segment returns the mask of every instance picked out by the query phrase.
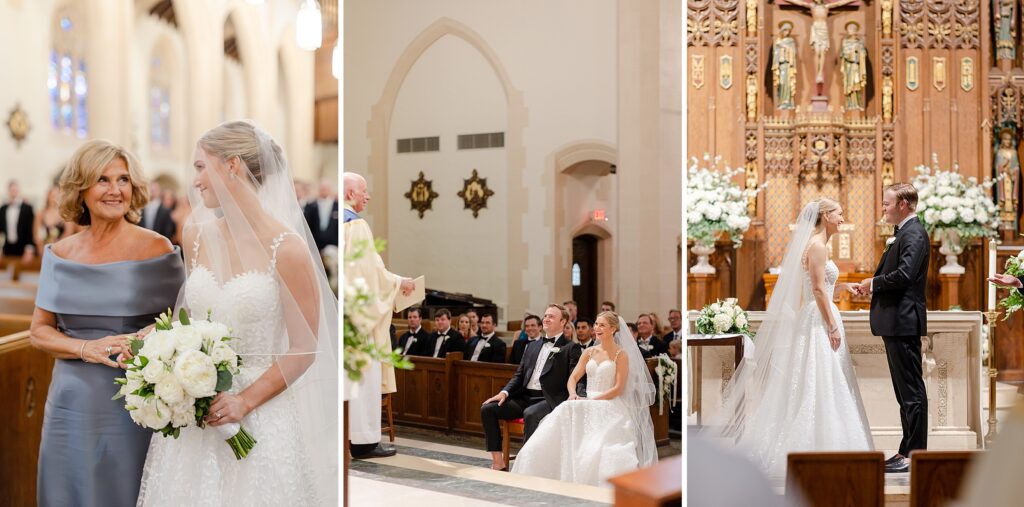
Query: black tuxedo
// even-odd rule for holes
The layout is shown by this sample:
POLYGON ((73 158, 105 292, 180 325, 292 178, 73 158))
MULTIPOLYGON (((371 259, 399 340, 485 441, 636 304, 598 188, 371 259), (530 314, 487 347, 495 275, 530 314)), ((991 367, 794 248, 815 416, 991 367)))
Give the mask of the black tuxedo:
MULTIPOLYGON (((668 344, 672 342, 675 338, 674 333, 671 331, 667 332, 662 338, 662 340, 665 345, 667 351, 668 344)), ((679 339, 682 339, 682 330, 680 330, 679 335, 679 339)))
MULTIPOLYGON (((0 232, 4 237, 4 242, 2 248, 3 256, 14 256, 19 257, 23 255, 26 247, 34 244, 33 226, 34 218, 34 214, 32 206, 27 203, 23 202, 20 205, 20 210, 17 222, 14 226, 16 231, 9 231, 7 221, 7 212, 10 205, 6 204, 0 207, 0 232), (11 242, 10 238, 11 232, 16 232, 17 238, 17 242, 11 242)), ((36 252, 38 256, 43 252, 36 252)))
MULTIPOLYGON (((643 347, 640 347, 641 356, 645 359, 654 357, 662 353, 667 353, 667 345, 655 335, 651 335, 649 342, 651 347, 649 351, 643 347)), ((638 347, 641 340, 637 339, 638 347)))
POLYGON ((539 339, 528 344, 522 361, 514 374, 503 390, 509 395, 500 407, 496 401, 481 406, 481 419, 485 434, 487 451, 494 452, 501 450, 501 438, 498 420, 524 418, 524 443, 530 438, 542 419, 561 403, 568 399, 567 381, 583 353, 579 345, 561 335, 547 352, 549 355, 543 366, 539 379, 541 387, 540 392, 531 391, 527 387, 540 361, 540 354, 544 348, 545 340, 539 339))
POLYGON ((432 354, 433 349, 426 351, 425 347, 432 342, 432 336, 421 326, 418 332, 414 333, 410 330, 404 333, 399 339, 397 347, 401 350, 404 355, 411 355, 420 356, 432 354), (407 342, 411 339, 414 340, 406 351, 407 342))
POLYGON ((338 201, 334 199, 328 223, 323 230, 321 228, 319 206, 317 200, 312 200, 304 207, 304 216, 307 223, 314 238, 318 250, 322 250, 329 245, 338 246, 339 228, 339 210, 338 201))
POLYGON ((528 344, 533 343, 528 338, 526 339, 516 340, 513 344, 512 352, 510 360, 512 364, 520 364, 527 348, 528 344))
MULTIPOLYGON (((487 345, 484 345, 477 360, 481 362, 504 363, 507 346, 495 333, 490 339, 486 340, 487 345)), ((471 360, 479 343, 484 340, 483 335, 477 335, 470 340, 466 346, 464 359, 471 360)))
POLYGON ((586 345, 585 345, 581 343, 579 344, 582 350, 586 350, 587 349, 597 345, 597 343, 596 339, 592 338, 591 339, 586 345))
POLYGON ((927 233, 917 217, 913 217, 896 231, 894 242, 886 248, 872 281, 870 324, 872 334, 883 338, 894 389, 900 408, 903 437, 899 450, 900 455, 907 456, 915 449, 927 449, 928 419, 927 394, 922 372, 921 337, 927 333, 926 289, 930 250, 930 241, 927 233))
POLYGON ((465 341, 461 334, 453 328, 450 327, 444 336, 440 332, 436 331, 431 334, 430 338, 425 347, 422 351, 422 355, 429 357, 435 357, 434 354, 438 340, 441 340, 445 336, 447 336, 440 348, 437 357, 444 358, 450 352, 465 352, 465 341))
MULTIPOLYGON (((157 209, 152 225, 149 229, 154 231, 162 235, 168 239, 172 239, 176 231, 176 225, 171 216, 171 210, 161 204, 157 209)), ((144 227, 149 223, 148 208, 143 208, 142 213, 142 218, 139 224, 144 227)))

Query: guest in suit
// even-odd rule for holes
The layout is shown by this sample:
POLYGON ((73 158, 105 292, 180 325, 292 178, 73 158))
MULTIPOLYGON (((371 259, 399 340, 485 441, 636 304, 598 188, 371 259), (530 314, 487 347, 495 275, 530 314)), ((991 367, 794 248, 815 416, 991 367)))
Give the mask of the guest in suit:
POLYGON ((528 345, 540 338, 542 327, 542 323, 540 317, 533 315, 527 315, 523 322, 523 327, 526 334, 526 339, 517 340, 513 345, 511 360, 512 364, 520 364, 528 345))
POLYGON ((466 349, 466 353, 471 361, 478 361, 496 363, 504 363, 507 347, 503 340, 496 335, 495 330, 495 319, 493 315, 485 313, 480 319, 481 334, 473 338, 469 343, 466 349))
POLYGON ((87 227, 81 232, 45 247, 36 302, 30 333, 32 345, 56 359, 45 406, 37 476, 37 504, 41 506, 135 506, 152 432, 135 424, 121 402, 111 402, 115 379, 124 377, 122 356, 130 356, 130 340, 167 308, 173 306, 185 277, 180 253, 166 238, 137 226, 139 211, 147 201, 147 187, 136 159, 128 151, 101 140, 89 141, 75 152, 61 180, 61 213, 64 219, 87 227))
POLYGON ((676 309, 669 310, 669 316, 668 318, 670 327, 670 331, 663 336, 662 341, 667 344, 675 340, 682 340, 682 319, 681 312, 676 309))
POLYGON ((480 329, 479 326, 479 315, 476 310, 471 308, 464 313, 469 319, 470 323, 469 334, 466 338, 470 338, 479 334, 480 329))
POLYGON ((4 237, 2 252, 4 257, 20 257, 26 262, 30 262, 36 254, 33 231, 34 213, 32 206, 23 200, 20 193, 20 186, 16 180, 10 180, 8 184, 8 202, 0 207, 0 232, 4 237))
POLYGON ((634 322, 629 322, 627 324, 634 339, 638 338, 638 328, 636 323, 634 322))
POLYGON ((654 336, 654 325, 653 320, 649 314, 641 314, 638 318, 636 323, 638 332, 637 341, 639 347, 642 355, 645 359, 656 356, 667 351, 666 345, 656 336, 654 336))
POLYGON ((468 315, 464 313, 459 315, 456 320, 457 322, 456 329, 463 337, 467 343, 472 340, 475 336, 471 331, 471 323, 468 315))
POLYGON ((593 340, 592 320, 585 318, 580 318, 576 324, 576 328, 577 340, 582 349, 586 349, 596 344, 595 340, 593 340))
POLYGON ((442 308, 435 313, 435 331, 432 336, 425 355, 436 358, 443 358, 450 352, 465 352, 465 341, 461 334, 455 330, 451 328, 451 314, 449 310, 442 308))
POLYGON ((409 330, 400 337, 398 343, 398 347, 402 352, 403 355, 410 355, 421 356, 425 355, 424 350, 430 340, 430 334, 423 329, 422 324, 421 309, 418 307, 412 307, 407 312, 407 318, 409 325, 409 330))
POLYGON ((570 316, 570 323, 574 326, 578 319, 578 306, 576 302, 572 300, 567 300, 563 304, 569 312, 570 316))
POLYGON ((615 304, 609 301, 605 301, 601 303, 600 310, 598 313, 601 313, 607 311, 615 311, 615 304))
POLYGON ((563 329, 570 315, 563 305, 551 304, 546 310, 543 317, 544 339, 535 341, 528 346, 522 361, 511 379, 500 392, 483 403, 481 409, 481 420, 485 435, 486 449, 492 456, 492 469, 504 470, 501 448, 502 443, 498 419, 524 419, 524 442, 529 440, 543 418, 569 397, 567 384, 569 376, 579 361, 583 349, 563 335, 563 329))
POLYGON ((338 201, 331 182, 324 180, 319 183, 317 199, 308 202, 304 209, 304 215, 318 249, 322 251, 329 245, 338 246, 339 208, 338 201))
POLYGON ((171 216, 171 210, 163 205, 162 198, 162 186, 156 181, 152 181, 150 185, 149 201, 142 211, 142 218, 140 224, 147 229, 151 230, 160 234, 169 240, 174 238, 177 231, 176 225, 171 216))

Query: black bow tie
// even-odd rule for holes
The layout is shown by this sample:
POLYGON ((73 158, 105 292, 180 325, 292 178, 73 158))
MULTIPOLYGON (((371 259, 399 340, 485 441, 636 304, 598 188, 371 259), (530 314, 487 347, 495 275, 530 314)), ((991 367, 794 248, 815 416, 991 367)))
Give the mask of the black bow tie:
POLYGON ((894 227, 894 235, 898 233, 900 229, 900 226, 898 225, 894 227))
POLYGON ((545 337, 544 339, 543 337, 543 342, 547 344, 550 343, 554 344, 553 343, 555 342, 556 338, 549 338, 545 337))

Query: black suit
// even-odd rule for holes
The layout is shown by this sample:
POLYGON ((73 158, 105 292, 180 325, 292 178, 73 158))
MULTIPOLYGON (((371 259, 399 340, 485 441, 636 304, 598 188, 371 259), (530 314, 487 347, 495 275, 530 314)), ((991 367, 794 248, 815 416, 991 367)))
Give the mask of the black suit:
POLYGON ((142 215, 139 225, 146 227, 162 235, 168 239, 172 239, 176 231, 176 225, 171 217, 171 210, 162 205, 157 208, 151 227, 147 227, 150 219, 147 215, 150 208, 143 208, 142 215))
MULTIPOLYGON (((488 344, 483 347, 477 360, 481 362, 504 363, 507 346, 495 333, 485 342, 488 344)), ((466 346, 464 359, 471 360, 479 343, 484 340, 482 335, 477 335, 470 340, 466 346)))
POLYGON ((403 334, 399 339, 397 347, 402 351, 403 355, 412 355, 419 356, 428 355, 433 352, 433 348, 427 353, 425 347, 432 342, 432 336, 421 326, 418 332, 414 333, 410 330, 403 334), (407 351, 407 344, 410 339, 414 340, 409 346, 407 351))
POLYGON ((521 339, 514 342, 513 345, 510 361, 513 364, 520 364, 527 348, 528 344, 533 343, 528 339, 521 339))
POLYGON ((329 245, 338 246, 339 228, 339 210, 338 201, 334 199, 328 223, 325 228, 321 229, 321 224, 319 206, 317 200, 312 200, 304 207, 304 216, 307 223, 313 236, 318 250, 322 250, 329 245))
POLYGON ((488 453, 501 451, 501 438, 498 420, 524 418, 524 443, 530 438, 542 419, 561 403, 568 399, 569 394, 566 386, 569 376, 579 361, 582 351, 579 345, 568 340, 561 335, 548 350, 549 356, 545 362, 540 376, 541 392, 537 393, 526 389, 538 364, 545 341, 540 339, 530 343, 518 368, 503 390, 509 395, 500 407, 496 401, 481 406, 481 421, 484 429, 487 449, 488 453))
MULTIPOLYGON (((674 332, 670 331, 662 337, 662 340, 665 345, 667 351, 668 344, 672 342, 676 338, 674 332)), ((682 330, 680 330, 678 339, 682 339, 682 330)))
POLYGON ((429 357, 433 357, 444 358, 450 352, 465 352, 465 341, 461 334, 453 328, 449 328, 447 332, 442 336, 437 330, 432 334, 426 346, 422 351, 422 355, 429 357), (433 355, 437 344, 437 341, 446 336, 437 355, 433 355))
POLYGON ((907 456, 914 450, 927 448, 928 423, 927 393, 922 373, 921 337, 927 334, 927 312, 925 299, 930 250, 930 242, 927 232, 917 218, 913 217, 897 230, 894 242, 886 248, 872 281, 872 295, 870 317, 872 335, 883 337, 891 376, 900 411, 903 436, 899 450, 900 455, 907 456))
MULTIPOLYGON (((645 349, 642 345, 640 349, 641 354, 644 359, 654 357, 662 353, 667 353, 667 345, 657 337, 652 334, 649 339, 650 350, 645 349)), ((638 346, 642 343, 637 338, 638 346)))
MULTIPOLYGON (((7 221, 7 212, 10 205, 6 204, 0 207, 0 232, 4 237, 4 242, 2 248, 3 256, 20 257, 24 252, 27 246, 34 245, 33 225, 34 219, 34 213, 31 205, 22 201, 20 205, 20 210, 17 222, 14 226, 16 231, 9 231, 7 221), (11 232, 16 232, 17 238, 17 242, 11 242, 11 232)), ((35 252, 41 255, 42 252, 35 252)))

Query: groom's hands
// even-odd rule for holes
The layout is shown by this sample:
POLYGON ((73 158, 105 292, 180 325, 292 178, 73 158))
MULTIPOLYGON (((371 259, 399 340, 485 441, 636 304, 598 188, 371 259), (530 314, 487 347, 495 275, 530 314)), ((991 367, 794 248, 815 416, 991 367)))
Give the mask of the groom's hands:
POLYGON ((492 402, 497 402, 500 407, 507 399, 508 395, 503 391, 496 395, 489 398, 482 403, 482 406, 492 402))
POLYGON ((855 293, 861 296, 867 296, 871 295, 872 278, 867 278, 858 284, 852 284, 854 289, 855 293))

